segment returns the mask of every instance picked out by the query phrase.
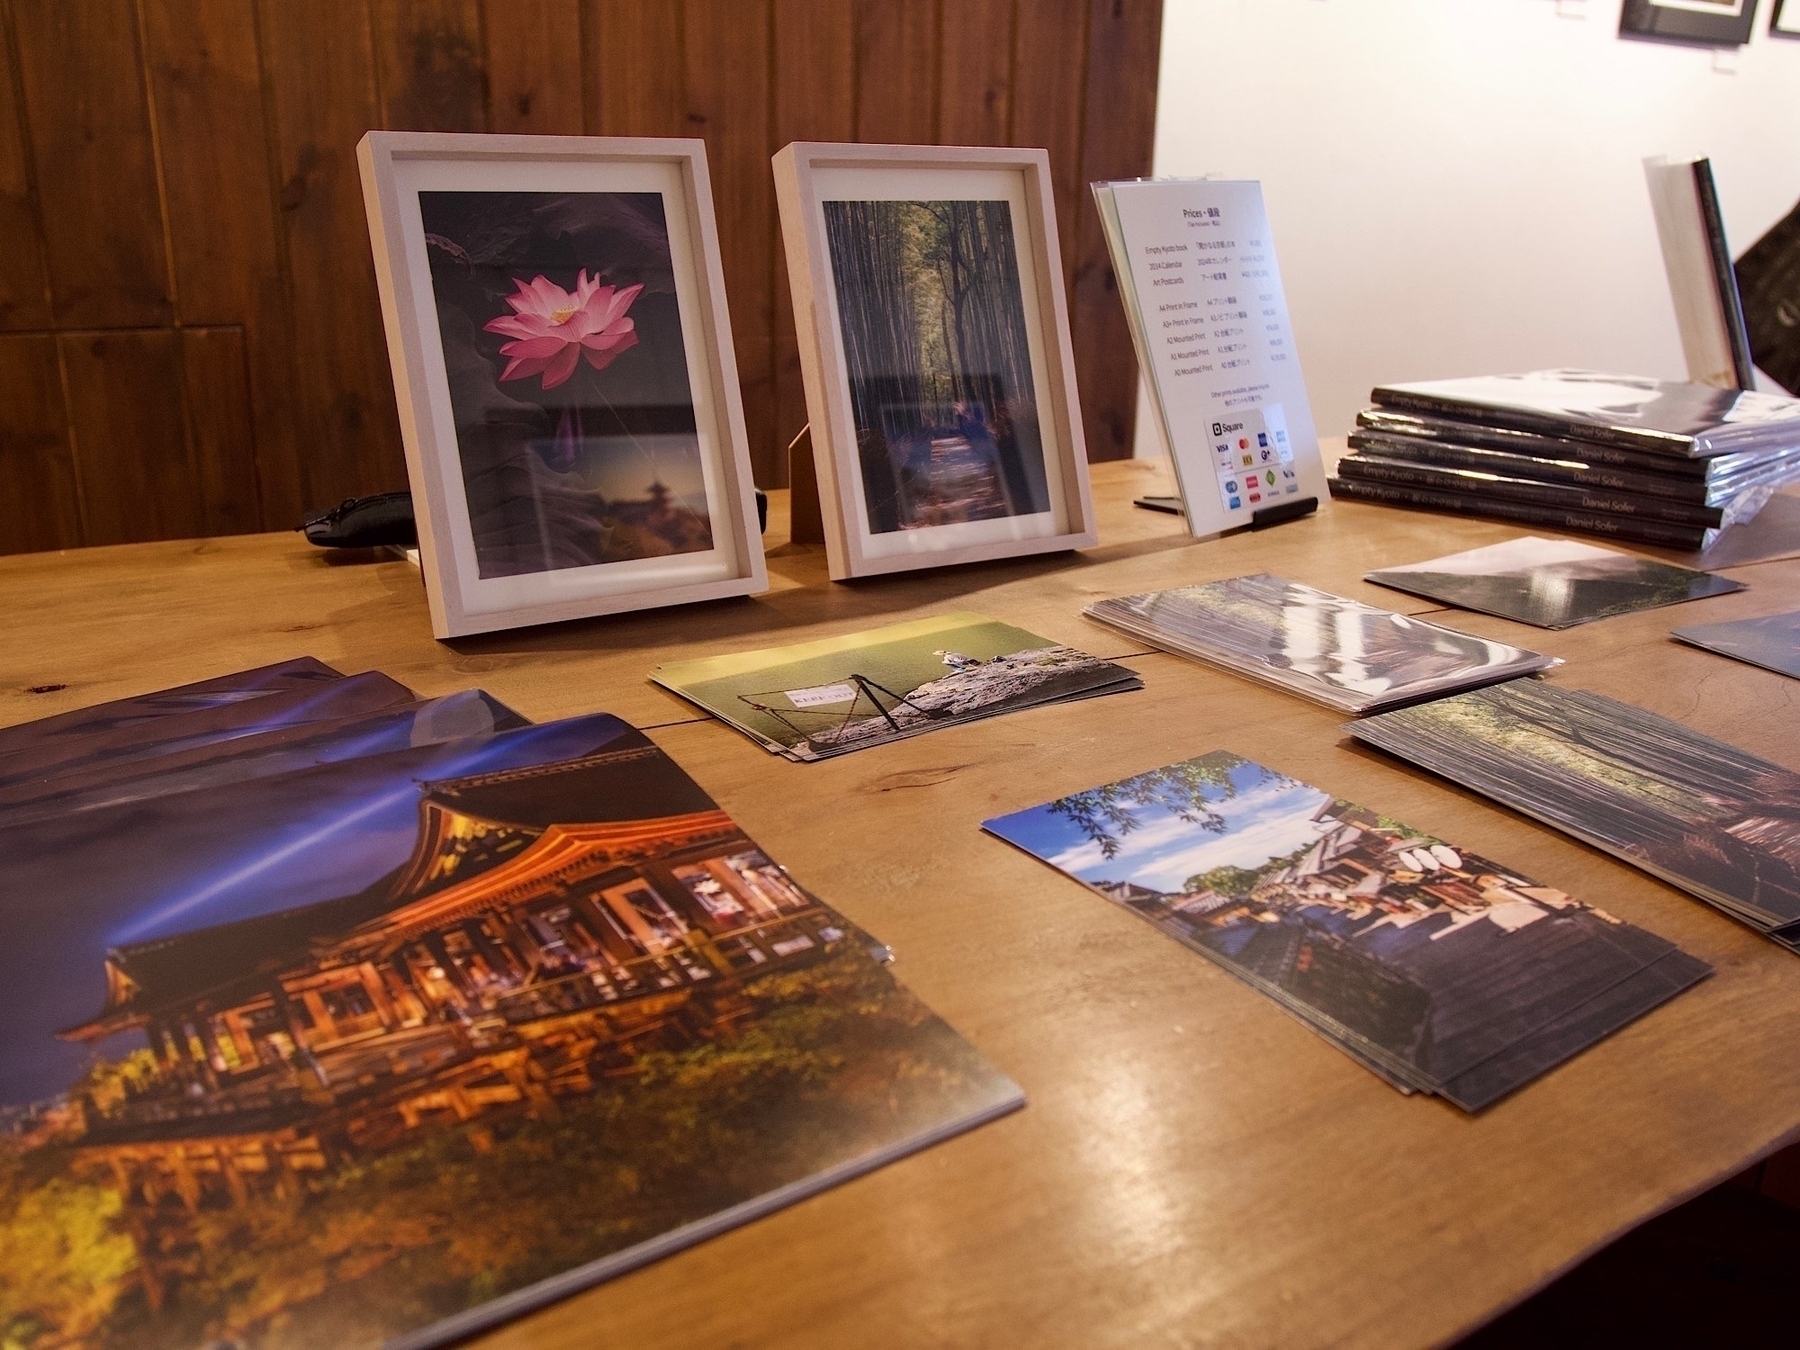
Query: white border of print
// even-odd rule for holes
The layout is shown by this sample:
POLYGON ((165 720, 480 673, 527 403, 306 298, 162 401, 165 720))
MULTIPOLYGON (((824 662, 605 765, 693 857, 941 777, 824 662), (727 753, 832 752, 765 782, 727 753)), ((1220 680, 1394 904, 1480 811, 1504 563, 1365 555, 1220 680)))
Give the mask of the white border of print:
POLYGON ((795 142, 774 156, 775 181, 788 264, 830 574, 833 580, 1090 546, 1097 540, 1076 388, 1047 151, 1033 149, 865 145, 795 142), (826 200, 1007 200, 1012 213, 1051 509, 1031 515, 875 534, 869 528, 822 204, 826 200))
POLYGON ((1774 8, 1771 18, 1769 30, 1771 36, 1800 39, 1800 0, 1774 0, 1774 8))
POLYGON ((441 639, 507 628, 761 592, 767 584, 703 141, 687 139, 628 139, 371 131, 359 143, 358 154, 434 635, 441 639), (658 192, 663 197, 714 547, 705 552, 482 579, 476 561, 419 204, 419 191, 658 192))

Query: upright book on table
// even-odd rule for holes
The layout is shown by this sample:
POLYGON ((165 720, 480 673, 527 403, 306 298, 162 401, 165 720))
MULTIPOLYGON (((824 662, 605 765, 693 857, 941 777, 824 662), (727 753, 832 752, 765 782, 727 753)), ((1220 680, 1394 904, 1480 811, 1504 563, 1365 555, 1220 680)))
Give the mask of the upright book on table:
POLYGON ((800 885, 649 739, 613 717, 595 716, 402 745, 267 776, 50 815, 0 814, 0 1249, 31 1257, 0 1263, 0 1303, 11 1330, 56 1345, 420 1347, 448 1342, 741 1223, 1021 1105, 1021 1092, 891 977, 881 947, 800 885))
POLYGON ((1754 389, 1756 379, 1737 282, 1709 159, 1673 163, 1658 155, 1643 163, 1690 380, 1725 389, 1754 389))
POLYGON ((1101 601, 1085 608, 1085 615, 1151 643, 1346 712, 1360 714, 1543 670, 1557 664, 1556 658, 1456 631, 1265 573, 1101 601))
POLYGON ((1139 359, 1149 384, 1158 425, 1171 455, 1191 533, 1198 537, 1310 510, 1324 493, 1324 472, 1259 182, 1161 179, 1092 185, 1139 359))

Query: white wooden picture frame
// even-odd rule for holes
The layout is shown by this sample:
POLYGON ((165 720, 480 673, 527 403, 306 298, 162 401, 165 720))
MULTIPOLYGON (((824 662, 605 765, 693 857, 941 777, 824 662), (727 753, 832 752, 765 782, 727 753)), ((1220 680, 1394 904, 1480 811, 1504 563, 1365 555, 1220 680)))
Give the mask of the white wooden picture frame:
POLYGON ((359 144, 359 159, 434 634, 439 638, 761 592, 767 584, 704 145, 698 139, 624 139, 371 131, 359 144))
POLYGON ((789 272, 830 573, 834 580, 1091 546, 1097 538, 1074 371, 1048 156, 1042 149, 893 146, 796 142, 774 156, 775 179, 789 272))

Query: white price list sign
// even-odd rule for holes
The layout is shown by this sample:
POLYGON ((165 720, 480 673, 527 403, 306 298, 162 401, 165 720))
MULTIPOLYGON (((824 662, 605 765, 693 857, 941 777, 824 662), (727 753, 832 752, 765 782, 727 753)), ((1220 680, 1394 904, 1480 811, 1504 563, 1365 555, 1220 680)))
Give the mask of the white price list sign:
POLYGON ((1130 277, 1122 292, 1178 479, 1192 534, 1201 538, 1255 522, 1257 514, 1324 498, 1324 475, 1259 183, 1251 181, 1199 180, 1148 180, 1096 185, 1117 271, 1130 277))

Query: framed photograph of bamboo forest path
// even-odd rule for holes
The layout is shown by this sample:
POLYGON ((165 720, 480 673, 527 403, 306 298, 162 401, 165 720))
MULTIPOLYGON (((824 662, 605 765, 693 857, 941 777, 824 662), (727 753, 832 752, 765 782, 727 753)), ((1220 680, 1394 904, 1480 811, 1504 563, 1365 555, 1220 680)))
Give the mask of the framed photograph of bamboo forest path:
POLYGON ((1072 358, 1047 153, 1043 150, 792 143, 775 156, 774 165, 831 578, 835 580, 1088 546, 1096 537, 1072 358))
POLYGON ((704 147, 701 141, 369 132, 358 150, 434 634, 439 638, 762 591, 767 586, 704 147))

